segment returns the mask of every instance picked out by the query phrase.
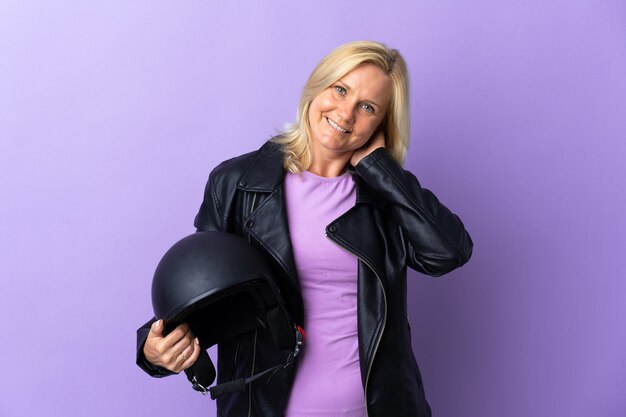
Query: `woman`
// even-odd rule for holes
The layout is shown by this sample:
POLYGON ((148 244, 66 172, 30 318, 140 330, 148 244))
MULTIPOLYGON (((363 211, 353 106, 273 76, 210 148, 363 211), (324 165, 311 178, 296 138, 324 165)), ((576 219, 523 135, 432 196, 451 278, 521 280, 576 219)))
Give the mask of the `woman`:
MULTIPOLYGON (((245 392, 218 398, 218 416, 408 416, 427 416, 431 414, 412 349, 406 306, 406 267, 434 276, 442 275, 466 263, 472 253, 472 242, 462 223, 409 173, 400 167, 409 143, 408 77, 405 63, 399 52, 379 43, 361 41, 341 45, 318 64, 305 85, 296 122, 280 136, 266 143, 257 151, 223 162, 211 173, 195 224, 198 230, 222 230, 241 235, 265 252, 275 265, 290 312, 307 331, 308 339, 296 366, 280 371, 267 383, 256 382, 245 392)), ((138 331, 138 364, 154 377, 184 370, 196 361, 200 348, 185 324, 163 338, 161 322, 148 323, 138 331)), ((269 335, 259 330, 218 345, 218 381, 239 378, 284 362, 286 353, 275 349, 269 335)))

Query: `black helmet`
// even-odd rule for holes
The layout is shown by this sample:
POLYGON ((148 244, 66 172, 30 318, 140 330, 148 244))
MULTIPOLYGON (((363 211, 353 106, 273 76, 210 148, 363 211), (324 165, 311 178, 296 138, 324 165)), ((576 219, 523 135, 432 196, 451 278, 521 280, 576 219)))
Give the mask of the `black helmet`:
MULTIPOLYGON (((214 369, 205 349, 229 338, 261 327, 270 331, 277 347, 281 349, 294 349, 290 362, 299 351, 303 334, 291 319, 281 298, 278 286, 273 277, 271 269, 263 255, 243 238, 229 233, 212 231, 195 233, 180 240, 167 251, 157 266, 152 283, 152 301, 155 317, 163 320, 165 335, 185 321, 200 342, 202 353, 197 365, 207 367, 207 362, 213 375, 205 376, 199 385, 197 375, 187 374, 197 390, 206 392, 206 388, 215 378, 214 369)), ((213 397, 215 387, 210 390, 213 397)))

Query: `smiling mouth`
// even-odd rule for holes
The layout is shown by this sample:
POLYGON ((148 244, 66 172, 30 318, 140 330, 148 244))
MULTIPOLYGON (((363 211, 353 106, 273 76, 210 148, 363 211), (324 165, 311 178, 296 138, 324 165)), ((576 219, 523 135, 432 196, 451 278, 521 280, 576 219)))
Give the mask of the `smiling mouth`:
POLYGON ((336 123, 334 121, 327 117, 325 117, 328 123, 332 128, 341 133, 350 133, 352 132, 348 130, 343 128, 336 123))

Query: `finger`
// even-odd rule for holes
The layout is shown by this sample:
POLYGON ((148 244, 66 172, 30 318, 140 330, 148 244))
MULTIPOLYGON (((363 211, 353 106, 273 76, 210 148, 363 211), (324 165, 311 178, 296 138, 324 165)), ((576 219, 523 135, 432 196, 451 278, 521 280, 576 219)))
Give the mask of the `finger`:
MULTIPOLYGON (((174 353, 172 358, 174 362, 173 366, 177 373, 183 370, 187 368, 185 365, 192 357, 194 353, 194 348, 195 342, 192 340, 190 344, 187 346, 178 354, 174 353)), ((174 350, 171 351, 174 352, 174 350)))
POLYGON ((193 344, 193 340, 194 338, 193 334, 190 329, 187 329, 187 332, 178 340, 174 344, 171 348, 173 353, 180 355, 186 349, 193 344))
POLYGON ((173 347, 172 346, 170 351, 174 360, 177 365, 183 362, 191 356, 193 350, 193 346, 194 340, 193 336, 189 331, 188 336, 178 341, 173 347), (181 361, 178 359, 182 356, 184 356, 183 360, 181 361))
MULTIPOLYGON (((173 351, 172 352, 172 348, 180 341, 186 336, 181 334, 178 330, 175 335, 171 333, 164 337, 163 337, 161 332, 161 337, 154 335, 150 342, 154 346, 155 350, 163 354, 169 351, 172 354, 179 354, 183 349, 179 346, 177 350, 173 351)), ((163 328, 163 324, 157 327, 155 334, 158 330, 163 328)), ((189 336, 188 339, 192 339, 189 336)), ((190 342, 186 343, 189 344, 190 342)))
POLYGON ((186 324, 178 326, 177 328, 165 337, 162 337, 163 321, 159 320, 160 323, 156 323, 153 325, 155 328, 152 338, 146 341, 146 345, 149 345, 153 351, 151 356, 156 360, 158 356, 164 363, 175 364, 176 358, 186 347, 192 343, 193 335, 186 324))
POLYGON ((186 323, 182 323, 169 333, 165 337, 165 344, 170 346, 174 346, 179 340, 185 337, 190 330, 186 323))
POLYGON ((193 344, 192 343, 193 350, 192 350, 190 355, 183 363, 181 367, 182 371, 188 368, 194 364, 197 361, 201 351, 201 348, 199 342, 197 338, 195 338, 193 344))
POLYGON ((162 338, 163 336, 163 325, 162 320, 157 320, 151 325, 150 330, 148 336, 148 338, 162 338))
POLYGON ((176 358, 176 365, 178 366, 182 366, 183 363, 189 358, 190 354, 191 353, 186 353, 186 350, 177 355, 176 358))
POLYGON ((185 360, 189 359, 192 355, 194 351, 194 347, 195 343, 192 341, 188 346, 183 349, 180 355, 185 360))

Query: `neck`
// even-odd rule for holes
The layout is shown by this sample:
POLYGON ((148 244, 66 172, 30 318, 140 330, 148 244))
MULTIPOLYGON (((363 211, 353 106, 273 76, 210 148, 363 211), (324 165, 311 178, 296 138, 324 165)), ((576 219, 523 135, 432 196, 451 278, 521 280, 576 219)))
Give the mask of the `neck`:
POLYGON ((307 170, 308 171, 318 176, 330 178, 339 176, 344 173, 350 157, 345 157, 347 158, 335 159, 327 161, 323 161, 318 159, 314 159, 311 164, 307 170))

